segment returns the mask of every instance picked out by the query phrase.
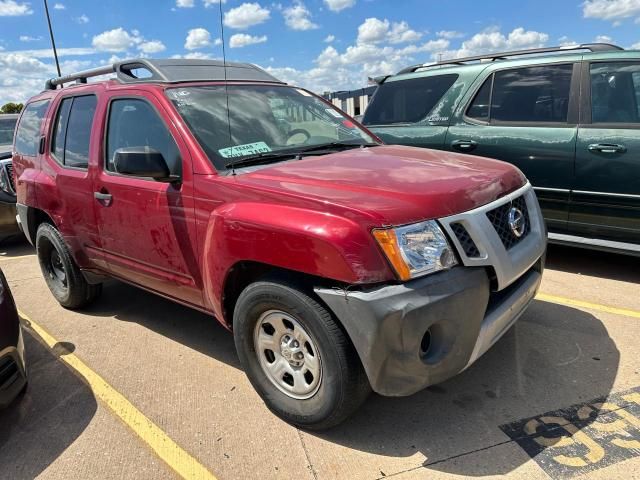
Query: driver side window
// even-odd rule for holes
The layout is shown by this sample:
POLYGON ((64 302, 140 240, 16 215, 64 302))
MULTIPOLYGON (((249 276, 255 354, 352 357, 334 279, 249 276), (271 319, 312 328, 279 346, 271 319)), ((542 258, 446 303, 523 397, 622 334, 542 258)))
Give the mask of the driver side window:
POLYGON ((178 148, 166 126, 154 108, 145 100, 129 98, 125 99, 116 99, 111 102, 109 113, 106 146, 106 153, 105 170, 115 173, 114 162, 115 153, 119 148, 146 147, 159 151, 163 156, 172 175, 181 175, 181 160, 178 148))

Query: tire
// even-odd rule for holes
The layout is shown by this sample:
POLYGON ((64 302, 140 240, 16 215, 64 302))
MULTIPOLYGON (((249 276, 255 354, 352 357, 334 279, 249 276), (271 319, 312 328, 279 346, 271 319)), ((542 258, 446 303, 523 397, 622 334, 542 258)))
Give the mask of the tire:
POLYGON ((233 322, 235 344, 240 361, 251 383, 271 411, 287 422, 301 428, 311 430, 324 430, 339 424, 361 406, 371 392, 370 385, 358 356, 347 335, 328 310, 299 288, 285 281, 267 279, 249 285, 240 295, 235 308, 233 322), (278 348, 292 336, 300 339, 301 332, 307 335, 309 342, 300 341, 304 346, 303 354, 305 363, 301 366, 291 366, 285 355, 292 352, 277 352, 278 348), (285 360, 297 376, 291 376, 292 385, 286 385, 288 372, 270 373, 270 366, 285 360), (272 341, 276 352, 271 351, 259 344, 264 333, 268 337, 267 342, 272 341), (308 367, 320 372, 315 387, 316 377, 309 377, 308 367), (277 326, 285 320, 292 324, 293 328, 277 326), (304 394, 287 390, 295 386, 304 390, 304 394))
POLYGON ((43 223, 38 228, 36 236, 36 249, 40 267, 48 287, 55 298, 63 307, 70 309, 77 309, 87 306, 100 296, 102 289, 102 284, 88 284, 73 258, 65 242, 57 229, 49 223, 43 223))

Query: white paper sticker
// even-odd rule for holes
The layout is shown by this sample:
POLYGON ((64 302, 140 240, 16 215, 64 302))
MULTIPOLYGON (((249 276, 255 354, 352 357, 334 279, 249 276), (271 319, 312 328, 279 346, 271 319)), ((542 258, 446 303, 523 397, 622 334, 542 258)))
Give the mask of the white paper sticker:
POLYGON ((218 150, 220 155, 225 158, 232 158, 270 152, 272 151, 268 145, 264 142, 258 142, 254 143, 235 146, 218 150))
POLYGON ((336 118, 344 118, 338 111, 329 108, 324 110, 331 115, 336 118))
POLYGON ((304 90, 300 89, 296 89, 300 94, 304 96, 311 97, 312 95, 308 92, 304 90))

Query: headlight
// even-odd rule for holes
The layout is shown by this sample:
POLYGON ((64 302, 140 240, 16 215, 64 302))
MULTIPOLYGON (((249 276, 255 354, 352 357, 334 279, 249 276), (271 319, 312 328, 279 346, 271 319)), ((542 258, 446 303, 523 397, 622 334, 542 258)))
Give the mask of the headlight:
POLYGON ((376 229, 372 233, 380 245, 401 280, 408 280, 425 274, 447 269, 457 264, 455 255, 444 234, 436 222, 432 220, 411 225, 389 229, 376 229))

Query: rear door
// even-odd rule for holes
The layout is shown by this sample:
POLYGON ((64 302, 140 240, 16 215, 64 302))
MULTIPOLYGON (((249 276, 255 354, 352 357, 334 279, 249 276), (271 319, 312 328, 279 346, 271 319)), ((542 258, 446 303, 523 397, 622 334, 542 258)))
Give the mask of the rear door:
POLYGON ((458 110, 447 134, 446 147, 450 150, 504 160, 520 168, 534 187, 550 229, 565 230, 568 221, 570 192, 574 165, 579 99, 579 75, 580 63, 567 62, 493 70, 479 80, 458 110))
POLYGON ((625 61, 603 61, 585 62, 582 87, 584 92, 581 113, 581 119, 576 152, 576 169, 569 222, 572 230, 582 236, 603 238, 623 242, 640 244, 640 60, 625 61))
POLYGON ((89 170, 89 164, 97 158, 100 143, 91 141, 93 127, 98 101, 97 95, 92 93, 61 97, 56 100, 48 143, 42 143, 44 150, 42 166, 42 174, 47 178, 39 181, 40 192, 38 196, 41 208, 55 216, 58 228, 74 252, 77 261, 81 267, 104 266, 97 254, 100 247, 100 241, 92 199, 92 181, 89 170))
POLYGON ((193 183, 189 151, 174 126, 166 120, 167 111, 153 95, 134 90, 120 90, 109 99, 105 119, 104 152, 94 183, 93 203, 96 209, 103 250, 110 272, 120 278, 194 306, 202 306, 202 285, 196 253, 196 240, 194 214, 193 183), (171 171, 181 181, 172 183, 117 173, 113 164, 114 154, 119 148, 145 147, 157 150, 162 154, 171 171))
POLYGON ((388 144, 397 144, 428 148, 442 148, 450 118, 456 101, 464 86, 457 82, 459 75, 454 73, 430 76, 417 76, 413 78, 391 79, 379 86, 361 122, 388 144), (449 92, 454 91, 454 96, 449 92))

